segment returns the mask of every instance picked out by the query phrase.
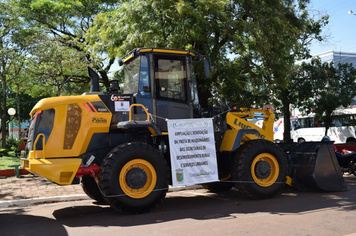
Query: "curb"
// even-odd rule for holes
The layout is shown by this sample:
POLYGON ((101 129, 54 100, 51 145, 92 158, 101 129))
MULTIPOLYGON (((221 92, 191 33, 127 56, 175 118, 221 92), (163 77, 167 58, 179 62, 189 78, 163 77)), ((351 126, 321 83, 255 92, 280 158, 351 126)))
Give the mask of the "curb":
POLYGON ((14 169, 12 169, 0 170, 0 177, 2 176, 6 177, 13 176, 19 177, 21 175, 25 175, 31 173, 24 169, 19 169, 18 166, 16 168, 14 164, 14 169))
POLYGON ((46 197, 27 199, 12 200, 4 201, 0 201, 0 208, 15 207, 19 207, 32 205, 50 203, 60 202, 71 201, 90 200, 90 198, 85 194, 80 194, 76 195, 62 196, 46 197))
MULTIPOLYGON (((0 208, 17 207, 21 207, 33 205, 45 204, 70 201, 93 200, 90 198, 85 194, 78 194, 76 195, 66 195, 62 196, 44 197, 26 199, 8 200, 4 201, 0 201, 0 208)), ((200 189, 203 187, 199 185, 191 185, 189 186, 184 186, 174 187, 174 188, 170 186, 168 192, 172 192, 188 190, 195 190, 200 189)))

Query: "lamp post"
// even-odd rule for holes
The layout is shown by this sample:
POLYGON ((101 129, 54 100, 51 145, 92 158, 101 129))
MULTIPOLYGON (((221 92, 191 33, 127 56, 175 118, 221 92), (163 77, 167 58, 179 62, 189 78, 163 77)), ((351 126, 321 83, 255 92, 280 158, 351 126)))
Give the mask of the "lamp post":
POLYGON ((13 108, 9 108, 8 111, 9 116, 10 114, 11 122, 11 128, 12 130, 11 137, 13 140, 13 131, 14 127, 13 122, 13 117, 16 113, 16 110, 13 108))
POLYGON ((349 9, 348 14, 355 15, 356 15, 351 9, 350 11, 349 9))

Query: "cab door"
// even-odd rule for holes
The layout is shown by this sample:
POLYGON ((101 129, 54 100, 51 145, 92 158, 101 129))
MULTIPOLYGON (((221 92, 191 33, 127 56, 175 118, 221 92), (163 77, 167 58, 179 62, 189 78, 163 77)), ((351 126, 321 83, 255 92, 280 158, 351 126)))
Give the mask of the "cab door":
POLYGON ((155 90, 156 116, 156 123, 161 131, 167 131, 167 123, 165 119, 177 119, 192 118, 192 109, 189 100, 188 74, 190 73, 187 64, 187 55, 178 55, 172 54, 166 55, 158 54, 154 54, 153 57, 154 78, 155 90))

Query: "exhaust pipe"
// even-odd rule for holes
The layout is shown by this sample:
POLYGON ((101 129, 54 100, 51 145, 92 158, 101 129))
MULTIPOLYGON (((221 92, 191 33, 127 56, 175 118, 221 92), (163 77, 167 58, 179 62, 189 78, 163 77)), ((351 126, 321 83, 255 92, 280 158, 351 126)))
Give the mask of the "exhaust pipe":
POLYGON ((88 70, 89 76, 91 79, 91 85, 90 92, 97 92, 101 91, 99 89, 99 75, 90 67, 88 67, 88 70))

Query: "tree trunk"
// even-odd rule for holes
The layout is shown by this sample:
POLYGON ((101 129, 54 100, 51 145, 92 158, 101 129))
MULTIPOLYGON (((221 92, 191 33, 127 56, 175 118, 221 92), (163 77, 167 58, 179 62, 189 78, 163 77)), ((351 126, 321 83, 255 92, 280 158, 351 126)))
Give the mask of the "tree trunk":
POLYGON ((6 122, 7 118, 6 103, 6 78, 3 78, 6 76, 2 76, 2 84, 3 92, 1 102, 2 112, 1 117, 1 121, 2 143, 2 147, 5 148, 6 148, 6 128, 7 130, 6 122))
POLYGON ((287 102, 283 101, 283 105, 284 123, 284 142, 290 142, 291 140, 290 130, 291 128, 290 117, 289 102, 287 102))
POLYGON ((18 139, 21 139, 21 121, 20 106, 19 91, 19 85, 17 85, 16 99, 17 105, 17 109, 18 125, 18 139))

